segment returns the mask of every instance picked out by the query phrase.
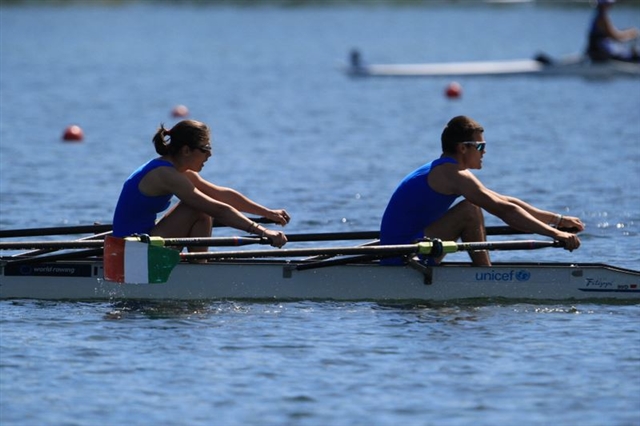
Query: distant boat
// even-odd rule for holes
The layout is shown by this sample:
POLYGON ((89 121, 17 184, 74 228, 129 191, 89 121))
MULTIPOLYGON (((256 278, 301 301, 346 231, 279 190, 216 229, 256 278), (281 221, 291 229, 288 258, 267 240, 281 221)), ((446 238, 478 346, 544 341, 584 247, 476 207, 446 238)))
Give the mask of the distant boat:
POLYGON ((547 55, 539 54, 533 59, 457 62, 431 63, 379 64, 370 64, 363 62, 358 51, 351 51, 349 64, 346 68, 347 74, 358 77, 409 77, 468 76, 501 76, 524 75, 559 76, 578 76, 590 78, 631 77, 640 77, 640 62, 629 62, 614 60, 595 62, 581 54, 568 55, 557 59, 553 59, 547 55))

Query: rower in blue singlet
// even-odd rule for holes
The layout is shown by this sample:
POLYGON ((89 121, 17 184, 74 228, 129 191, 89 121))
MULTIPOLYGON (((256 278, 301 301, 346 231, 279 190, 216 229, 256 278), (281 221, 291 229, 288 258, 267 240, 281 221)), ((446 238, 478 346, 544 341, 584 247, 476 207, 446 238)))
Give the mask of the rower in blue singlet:
MULTIPOLYGON (((113 221, 113 234, 117 237, 124 237, 134 234, 146 234, 164 237, 210 237, 214 220, 231 227, 266 238, 272 246, 281 247, 288 241, 282 232, 267 229, 254 222, 242 213, 247 213, 261 216, 283 226, 291 219, 285 209, 271 209, 260 205, 234 189, 213 184, 201 177, 199 173, 212 155, 212 150, 209 127, 204 123, 193 120, 182 120, 170 129, 160 126, 153 138, 154 147, 159 156, 140 167, 128 178, 123 186, 116 208, 113 221), (157 223, 157 215, 168 208, 173 195, 179 200, 157 223)), ((189 247, 189 251, 206 251, 208 247, 189 247)))
POLYGON ((586 51, 587 55, 594 61, 604 61, 612 59, 635 62, 640 61, 640 56, 636 50, 620 44, 638 38, 639 34, 637 28, 631 28, 623 30, 616 29, 608 15, 609 8, 616 0, 598 0, 594 16, 589 30, 588 43, 586 51))
MULTIPOLYGON (((495 215, 512 227, 523 231, 548 236, 563 242, 566 249, 571 250, 578 248, 581 242, 576 235, 558 230, 559 226, 574 227, 579 231, 585 228, 579 218, 557 214, 534 207, 517 198, 500 194, 487 188, 471 173, 470 169, 481 169, 486 147, 482 126, 474 120, 465 116, 456 116, 448 122, 441 136, 442 155, 437 159, 424 165, 405 177, 393 193, 382 217, 380 232, 380 245, 411 244, 424 237, 446 241, 480 242, 486 240, 483 210, 495 215), (465 198, 454 205, 458 197, 465 198)), ((488 251, 469 251, 474 266, 490 266, 491 262, 488 251)), ((401 265, 407 261, 401 257, 382 258, 381 265, 401 265)), ((425 260, 428 265, 438 265, 444 256, 440 253, 433 253, 425 260)))

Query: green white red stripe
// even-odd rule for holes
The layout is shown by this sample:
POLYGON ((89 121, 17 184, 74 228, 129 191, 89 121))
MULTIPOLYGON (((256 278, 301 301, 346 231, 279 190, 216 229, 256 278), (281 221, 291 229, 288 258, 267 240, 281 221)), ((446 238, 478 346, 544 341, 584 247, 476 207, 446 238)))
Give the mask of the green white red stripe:
POLYGON ((162 247, 154 244, 162 241, 140 242, 138 238, 128 238, 124 239, 109 236, 105 239, 104 252, 104 275, 106 280, 115 282, 135 284, 162 283, 166 282, 172 270, 180 260, 179 251, 162 247))

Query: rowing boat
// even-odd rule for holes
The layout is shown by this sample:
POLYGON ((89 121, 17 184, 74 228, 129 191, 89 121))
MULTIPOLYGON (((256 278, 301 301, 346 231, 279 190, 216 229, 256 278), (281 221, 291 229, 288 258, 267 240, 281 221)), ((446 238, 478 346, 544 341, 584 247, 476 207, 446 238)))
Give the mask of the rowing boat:
POLYGON ((509 76, 526 75, 549 76, 576 76, 590 78, 640 77, 640 62, 629 62, 614 60, 599 62, 592 61, 583 55, 570 55, 554 60, 545 55, 539 55, 534 59, 458 62, 430 63, 366 64, 361 61, 359 55, 352 53, 350 63, 345 70, 347 74, 357 77, 425 77, 488 76, 509 76))
POLYGON ((304 261, 251 259, 218 261, 204 264, 181 263, 176 266, 167 282, 160 284, 123 284, 105 281, 103 263, 99 260, 60 261, 33 265, 3 266, 0 278, 0 299, 80 300, 85 301, 99 300, 108 301, 123 299, 144 300, 249 300, 257 301, 276 300, 407 301, 417 302, 490 299, 554 301, 595 300, 627 301, 640 302, 640 272, 601 264, 521 263, 502 263, 487 267, 475 267, 465 263, 445 263, 437 268, 414 265, 400 266, 380 266, 376 262, 339 265, 321 268, 304 268, 310 263, 304 261))
MULTIPOLYGON (((477 267, 461 262, 449 262, 433 267, 416 260, 416 255, 433 256, 461 251, 490 250, 528 250, 562 247, 561 242, 529 240, 469 242, 428 240, 406 245, 379 245, 377 240, 355 246, 307 247, 288 249, 231 249, 227 247, 269 243, 261 237, 167 238, 142 236, 119 238, 99 234, 90 237, 68 241, 18 241, 0 242, 0 250, 35 250, 0 257, 0 299, 75 300, 79 301, 152 300, 232 300, 273 301, 308 300, 441 302, 467 300, 564 301, 585 300, 640 303, 640 272, 604 264, 532 263, 497 263, 489 267, 477 267), (402 256, 409 260, 405 266, 381 266, 380 258, 402 256), (180 252, 179 247, 222 246, 224 250, 195 253, 180 252)), ((290 243, 306 241, 352 240, 377 238, 377 231, 339 233, 289 234, 290 243)), ((516 234, 520 232, 507 227, 487 227, 488 235, 516 234)), ((24 230, 8 232, 7 236, 25 234, 24 230)))
POLYGON ((85 301, 97 300, 110 301, 122 299, 146 300, 284 300, 397 301, 412 301, 416 302, 491 299, 553 301, 600 300, 640 302, 640 272, 602 264, 529 263, 497 263, 490 267, 474 267, 467 263, 451 262, 435 267, 427 267, 417 263, 404 266, 381 266, 375 261, 319 267, 309 260, 273 259, 238 259, 215 261, 203 264, 182 262, 175 266, 167 282, 159 284, 123 284, 105 280, 103 260, 93 259, 2 266, 0 276, 0 299, 80 300, 85 301))

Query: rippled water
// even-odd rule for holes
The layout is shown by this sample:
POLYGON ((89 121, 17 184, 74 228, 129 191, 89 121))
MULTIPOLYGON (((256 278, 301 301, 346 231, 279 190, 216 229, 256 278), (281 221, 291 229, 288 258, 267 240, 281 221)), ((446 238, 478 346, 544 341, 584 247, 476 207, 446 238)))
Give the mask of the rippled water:
MULTIPOLYGON (((173 124, 172 107, 187 104, 193 117, 212 125, 215 151, 202 174, 217 183, 232 186, 270 207, 285 207, 293 216, 290 233, 376 229, 390 192, 408 171, 439 154, 439 130, 453 115, 468 114, 484 124, 489 145, 479 177, 492 188, 552 210, 581 216, 587 225, 582 248, 572 253, 559 250, 496 253, 493 258, 608 263, 639 270, 640 174, 640 83, 637 79, 587 80, 579 78, 461 78, 463 98, 453 101, 442 96, 450 78, 353 80, 340 71, 350 49, 357 46, 371 63, 526 58, 541 50, 554 56, 581 51, 590 11, 587 6, 552 3, 503 5, 445 3, 395 6, 380 3, 302 6, 213 6, 198 2, 126 2, 88 6, 79 2, 69 5, 0 6, 0 229, 109 222, 122 180, 153 153, 150 139, 158 123, 173 124), (67 125, 76 123, 85 130, 84 143, 62 143, 59 136, 67 125)), ((325 425, 537 424, 640 425, 640 311, 637 305, 479 305, 386 306, 370 303, 230 303, 126 305, 0 301, 0 421, 3 425, 64 424, 280 424, 325 425)), ((613 14, 617 26, 640 25, 640 7, 618 4, 613 14)))
POLYGON ((124 306, 17 302, 3 304, 1 326, 23 330, 2 339, 2 415, 4 424, 118 424, 400 424, 512 424, 525 420, 527 424, 598 424, 636 424, 638 417, 637 394, 638 362, 637 306, 606 307, 600 306, 477 306, 399 307, 368 304, 300 303, 276 304, 171 304, 124 306))

